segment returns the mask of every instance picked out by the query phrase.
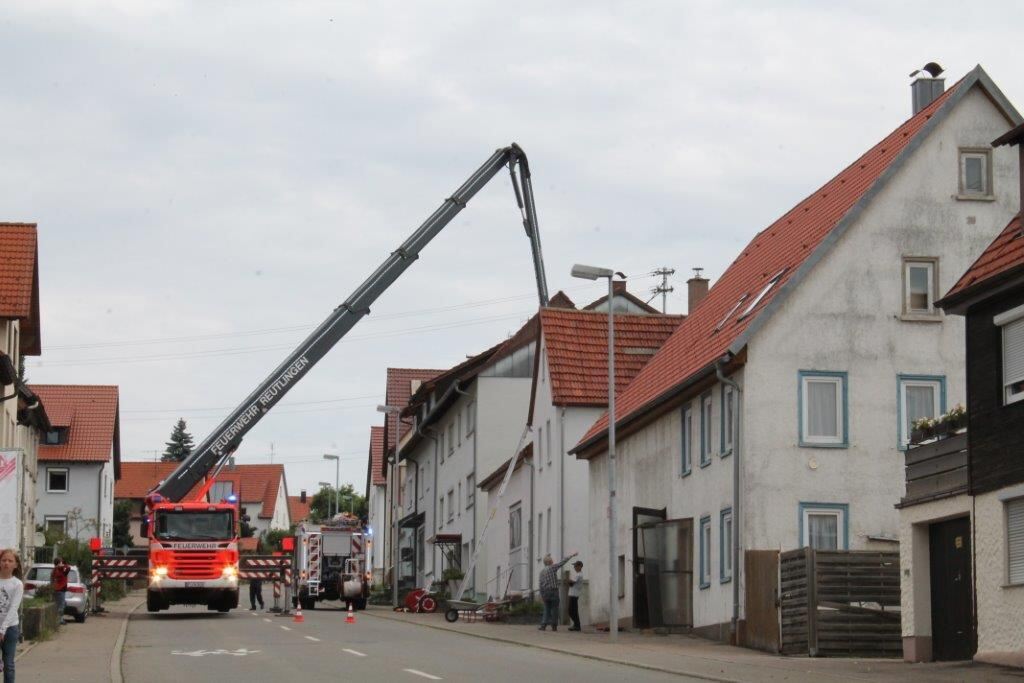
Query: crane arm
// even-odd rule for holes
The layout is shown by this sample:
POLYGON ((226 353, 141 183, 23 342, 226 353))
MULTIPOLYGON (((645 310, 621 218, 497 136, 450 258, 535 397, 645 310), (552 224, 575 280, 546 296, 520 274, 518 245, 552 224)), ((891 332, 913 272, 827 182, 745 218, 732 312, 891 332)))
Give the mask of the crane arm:
POLYGON ((320 360, 369 312, 371 304, 398 279, 403 272, 418 258, 421 251, 504 166, 509 169, 526 233, 530 240, 539 301, 542 308, 549 302, 531 179, 527 157, 519 145, 514 144, 498 150, 478 169, 418 228, 263 381, 245 399, 173 472, 150 493, 173 502, 181 501, 196 484, 226 461, 239 446, 242 439, 304 376, 320 360))

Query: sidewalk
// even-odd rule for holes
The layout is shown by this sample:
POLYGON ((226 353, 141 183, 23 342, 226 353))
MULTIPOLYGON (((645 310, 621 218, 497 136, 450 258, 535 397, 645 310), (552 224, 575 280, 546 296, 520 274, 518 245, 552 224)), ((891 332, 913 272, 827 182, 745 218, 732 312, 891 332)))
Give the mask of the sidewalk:
MULTIPOLYGON (((136 592, 120 600, 104 603, 105 613, 99 615, 91 614, 84 624, 78 624, 71 620, 48 641, 20 644, 16 660, 16 673, 19 683, 31 682, 78 681, 112 681, 111 661, 121 635, 123 625, 131 611, 144 602, 145 598, 144 592, 136 592)), ((116 661, 116 680, 120 682, 120 660, 116 661)))
POLYGON ((620 632, 618 644, 611 645, 605 633, 542 632, 532 625, 508 625, 484 623, 447 623, 441 614, 414 614, 395 612, 383 607, 367 607, 366 615, 484 638, 651 670, 731 683, 798 681, 879 681, 889 683, 912 681, 947 683, 965 681, 1022 682, 1021 671, 971 663, 908 664, 899 660, 877 659, 833 659, 780 656, 721 644, 688 635, 657 636, 632 632, 620 632))

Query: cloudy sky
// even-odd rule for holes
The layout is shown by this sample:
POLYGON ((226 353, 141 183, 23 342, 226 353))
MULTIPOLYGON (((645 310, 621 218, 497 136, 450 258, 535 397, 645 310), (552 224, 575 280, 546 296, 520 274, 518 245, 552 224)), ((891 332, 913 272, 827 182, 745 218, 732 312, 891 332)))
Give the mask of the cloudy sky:
MULTIPOLYGON (((315 3, 25 0, 0 7, 0 146, 0 220, 36 222, 39 227, 43 355, 29 363, 30 382, 115 384, 120 386, 123 459, 155 459, 179 416, 199 442, 496 148, 518 141, 530 156, 550 287, 584 303, 600 295, 600 287, 568 278, 573 261, 613 267, 630 275, 630 289, 647 299, 658 266, 677 268, 669 312, 685 311, 685 278, 698 265, 714 280, 748 240, 910 115, 909 73, 931 59, 944 65, 950 83, 980 62, 1017 106, 1024 100, 1024 77, 1014 3, 890 2, 837 3, 613 2, 434 2, 315 3)), ((499 175, 430 246, 365 319, 246 437, 238 462, 285 462, 290 493, 335 477, 322 453, 341 454, 341 481, 365 485, 369 425, 379 423, 387 366, 446 368, 508 336, 536 307, 531 261, 507 175, 499 175)))

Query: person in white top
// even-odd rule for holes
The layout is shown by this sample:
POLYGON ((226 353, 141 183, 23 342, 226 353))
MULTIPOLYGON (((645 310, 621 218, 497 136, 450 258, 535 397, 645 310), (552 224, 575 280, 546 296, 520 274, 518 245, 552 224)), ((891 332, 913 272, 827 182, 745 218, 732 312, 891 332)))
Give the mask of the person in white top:
POLYGON ((568 592, 569 598, 569 615, 573 623, 569 630, 572 631, 581 631, 579 611, 579 599, 582 588, 582 572, 583 562, 578 560, 572 564, 577 574, 572 581, 568 592))
POLYGON ((3 683, 15 683, 15 653, 20 634, 18 613, 21 603, 24 589, 21 579, 21 565, 16 551, 12 549, 0 550, 0 651, 2 655, 3 683))

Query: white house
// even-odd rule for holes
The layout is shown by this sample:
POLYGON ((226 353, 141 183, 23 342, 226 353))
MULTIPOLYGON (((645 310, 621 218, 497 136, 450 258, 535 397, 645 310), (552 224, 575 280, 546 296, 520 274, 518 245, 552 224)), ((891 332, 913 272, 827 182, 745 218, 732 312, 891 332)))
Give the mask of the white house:
POLYGON ((31 385, 31 389, 41 400, 49 417, 50 427, 39 447, 36 522, 49 530, 54 528, 83 541, 98 535, 106 546, 112 542, 114 486, 120 474, 119 394, 117 385, 31 385))
POLYGON ((368 545, 369 564, 373 577, 373 583, 383 582, 386 568, 385 562, 386 558, 382 541, 386 536, 385 530, 387 515, 387 479, 384 455, 384 426, 371 426, 369 447, 366 492, 368 524, 370 532, 370 537, 368 545))
MULTIPOLYGON (((941 79, 926 79, 914 91, 938 93, 895 130, 751 240, 696 308, 617 399, 618 555, 618 612, 623 623, 693 626, 696 632, 722 638, 744 619, 744 550, 896 548, 899 527, 896 505, 904 490, 902 453, 911 419, 937 414, 964 397, 963 320, 945 317, 933 304, 1014 213, 1018 171, 1011 152, 988 144, 1021 117, 979 66, 943 93, 941 79), (662 597, 648 604, 646 598, 654 585, 662 597)), ((573 451, 589 461, 592 565, 607 566, 607 415, 583 437, 573 451)), ((608 573, 591 573, 591 613, 608 620, 608 573)))

